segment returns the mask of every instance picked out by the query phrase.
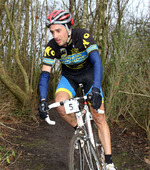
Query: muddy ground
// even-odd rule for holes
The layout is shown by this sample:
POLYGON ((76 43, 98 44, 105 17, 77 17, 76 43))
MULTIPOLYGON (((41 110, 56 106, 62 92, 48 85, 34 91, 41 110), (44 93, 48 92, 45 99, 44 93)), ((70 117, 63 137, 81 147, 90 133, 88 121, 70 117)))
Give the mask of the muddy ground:
MULTIPOLYGON (((49 126, 46 122, 39 119, 39 126, 31 121, 27 123, 22 124, 18 124, 17 127, 8 122, 4 122, 8 127, 12 127, 17 130, 11 130, 5 127, 1 127, 1 132, 3 133, 4 129, 8 129, 8 133, 4 135, 0 140, 1 144, 6 146, 10 145, 14 151, 16 155, 10 154, 9 159, 10 163, 2 158, 1 163, 1 169, 8 170, 68 170, 67 166, 68 156, 68 146, 74 131, 72 127, 71 127, 60 118, 55 110, 52 110, 51 115, 51 119, 56 120, 56 126, 49 126)), ((117 123, 109 124, 111 130, 113 159, 115 164, 118 168, 118 170, 150 170, 149 161, 150 148, 147 141, 145 133, 140 129, 135 128, 126 124, 123 119, 121 125, 115 124, 117 123)))

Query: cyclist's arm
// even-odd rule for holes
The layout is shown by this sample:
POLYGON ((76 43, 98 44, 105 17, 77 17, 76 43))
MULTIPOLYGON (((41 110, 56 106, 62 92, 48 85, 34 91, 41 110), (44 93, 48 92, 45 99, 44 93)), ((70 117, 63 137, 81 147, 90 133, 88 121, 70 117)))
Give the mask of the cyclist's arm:
POLYGON ((100 88, 102 81, 103 73, 103 69, 100 55, 99 54, 98 50, 94 50, 96 51, 92 51, 89 55, 89 58, 94 67, 94 82, 93 87, 95 87, 100 88))
POLYGON ((89 56, 89 58, 93 66, 94 70, 94 82, 93 87, 95 87, 99 89, 101 85, 102 81, 103 69, 102 65, 101 60, 100 54, 99 54, 97 45, 96 45, 92 35, 86 30, 83 30, 83 28, 80 32, 81 43, 82 41, 84 46, 86 49, 87 53, 89 56), (84 43, 87 43, 86 46, 84 43))
POLYGON ((42 100, 46 100, 47 98, 48 89, 50 88, 48 88, 49 84, 50 74, 51 70, 51 66, 47 65, 44 65, 43 63, 42 70, 40 77, 39 86, 40 98, 41 102, 42 100))

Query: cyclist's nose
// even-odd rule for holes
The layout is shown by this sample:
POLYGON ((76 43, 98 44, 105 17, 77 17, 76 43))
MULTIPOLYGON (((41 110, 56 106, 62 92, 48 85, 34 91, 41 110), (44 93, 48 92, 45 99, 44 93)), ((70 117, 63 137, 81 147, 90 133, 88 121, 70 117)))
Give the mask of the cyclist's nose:
POLYGON ((53 38, 56 39, 58 38, 58 35, 55 31, 53 34, 53 38))

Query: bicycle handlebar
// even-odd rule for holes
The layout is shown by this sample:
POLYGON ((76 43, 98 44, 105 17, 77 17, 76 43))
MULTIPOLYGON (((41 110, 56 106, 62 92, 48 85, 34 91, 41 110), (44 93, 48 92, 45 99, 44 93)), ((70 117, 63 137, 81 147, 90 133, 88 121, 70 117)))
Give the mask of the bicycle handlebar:
MULTIPOLYGON (((53 104, 48 105, 49 110, 53 108, 55 108, 61 106, 62 106, 67 102, 71 100, 76 100, 77 101, 82 100, 86 100, 89 98, 86 96, 82 96, 84 97, 77 97, 69 99, 64 101, 52 103, 53 104)), ((50 120, 50 118, 48 114, 47 117, 45 120, 48 124, 53 125, 57 124, 56 123, 55 121, 50 120)), ((100 109, 96 110, 98 112, 96 113, 103 114, 104 114, 104 111, 102 110, 98 110, 100 109)))
POLYGON ((73 100, 77 101, 85 99, 84 100, 88 99, 87 98, 87 96, 82 96, 84 97, 77 97, 68 99, 60 102, 56 102, 49 105, 48 106, 49 110, 53 108, 60 107, 58 106, 62 106, 67 102, 73 100))
MULTIPOLYGON (((60 107, 58 106, 63 106, 65 102, 66 104, 67 101, 74 100, 80 100, 85 99, 86 101, 87 97, 88 96, 84 96, 82 97, 78 97, 69 99, 64 101, 52 103, 53 104, 48 105, 49 110, 53 108, 60 107)), ((56 123, 56 122, 52 120, 51 121, 49 116, 48 114, 46 119, 45 117, 45 121, 50 125, 55 125, 56 123)))

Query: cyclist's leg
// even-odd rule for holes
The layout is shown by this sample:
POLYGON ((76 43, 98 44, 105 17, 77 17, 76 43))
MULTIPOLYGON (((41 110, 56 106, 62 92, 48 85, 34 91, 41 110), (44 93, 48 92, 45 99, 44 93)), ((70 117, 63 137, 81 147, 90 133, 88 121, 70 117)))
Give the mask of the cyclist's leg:
MULTIPOLYGON (((92 115, 95 122, 98 128, 98 132, 99 138, 102 144, 104 149, 105 155, 110 155, 111 153, 111 142, 110 131, 108 125, 106 121, 105 114, 98 114, 91 106, 92 115)), ((100 108, 100 110, 104 110, 104 105, 103 102, 100 108)))
MULTIPOLYGON (((75 96, 75 91, 74 89, 69 82, 64 76, 61 76, 61 78, 56 90, 55 101, 56 102, 58 102, 63 101, 75 96)), ((77 124, 76 119, 74 113, 72 114, 67 115, 65 111, 64 106, 61 106, 57 108, 58 114, 59 112, 60 117, 72 126, 75 127, 77 124)))
MULTIPOLYGON (((96 110, 91 107, 91 110, 93 118, 98 128, 98 132, 99 138, 103 146, 105 153, 105 155, 111 155, 111 142, 110 131, 107 123, 106 120, 105 114, 100 114, 95 111, 96 110)), ((102 88, 100 88, 102 99, 102 103, 99 109, 104 112, 104 99, 102 91, 102 88)), ((92 86, 91 88, 88 93, 92 90, 92 86)))
MULTIPOLYGON (((99 114, 92 108, 91 107, 93 118, 98 127, 98 130, 99 138, 102 144, 104 149, 105 155, 107 155, 107 163, 111 162, 111 142, 110 131, 108 125, 106 121, 105 114, 99 114)), ((85 72, 84 73, 82 79, 82 81, 84 84, 85 93, 87 94, 92 90, 93 84, 93 68, 89 68, 89 70, 85 72)), ((100 108, 100 111, 101 109, 104 113, 104 102, 103 102, 100 108)), ((102 90, 100 87, 100 89, 103 100, 104 101, 102 90)))

